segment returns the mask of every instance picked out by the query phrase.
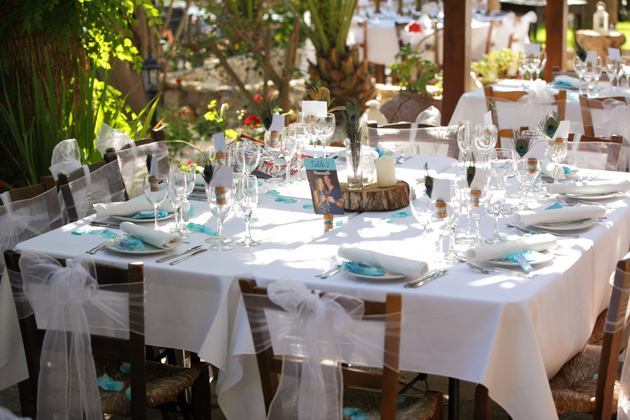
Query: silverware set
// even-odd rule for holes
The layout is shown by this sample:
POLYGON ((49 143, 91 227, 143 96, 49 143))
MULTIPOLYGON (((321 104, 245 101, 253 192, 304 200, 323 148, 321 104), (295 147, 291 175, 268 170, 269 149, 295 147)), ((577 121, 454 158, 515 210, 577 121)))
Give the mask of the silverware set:
POLYGON ((112 223, 95 220, 91 222, 90 221, 90 226, 100 227, 104 227, 109 228, 118 229, 120 228, 120 224, 112 223))
POLYGON ((91 249, 85 252, 92 255, 93 255, 104 250, 108 241, 106 241, 91 249))
POLYGON ((405 288, 417 288, 421 286, 425 285, 440 277, 444 276, 448 271, 446 268, 441 270, 435 270, 420 278, 412 281, 404 285, 405 288))
POLYGON ((180 263, 184 261, 189 259, 198 254, 203 253, 208 251, 208 248, 204 248, 193 252, 191 254, 179 259, 169 263, 171 265, 175 265, 180 263))
POLYGON ((316 277, 318 277, 322 279, 325 279, 330 277, 338 273, 342 270, 343 266, 343 262, 336 264, 335 266, 330 269, 316 275, 316 277))
POLYGON ((474 271, 483 274, 490 274, 495 273, 504 274, 508 274, 512 276, 527 278, 531 278, 537 276, 537 274, 520 272, 520 271, 511 270, 500 268, 485 268, 474 264, 470 262, 465 263, 474 271))
POLYGON ((156 260, 156 263, 161 263, 181 256, 199 250, 203 247, 203 245, 199 245, 199 246, 192 247, 182 252, 166 256, 156 260))
POLYGON ((409 155, 401 154, 401 156, 395 159, 395 164, 402 164, 413 157, 413 155, 409 155))

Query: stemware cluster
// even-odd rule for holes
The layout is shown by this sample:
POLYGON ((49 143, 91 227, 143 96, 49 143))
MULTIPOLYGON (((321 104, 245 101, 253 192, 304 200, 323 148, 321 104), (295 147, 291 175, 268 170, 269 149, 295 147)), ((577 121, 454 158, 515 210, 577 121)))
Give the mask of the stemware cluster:
POLYGON ((521 51, 518 56, 517 66, 521 77, 521 89, 525 90, 525 85, 524 81, 525 77, 525 74, 529 73, 529 80, 532 81, 536 80, 541 72, 543 71, 546 65, 547 58, 546 57, 546 53, 542 52, 538 55, 530 54, 526 54, 521 51))

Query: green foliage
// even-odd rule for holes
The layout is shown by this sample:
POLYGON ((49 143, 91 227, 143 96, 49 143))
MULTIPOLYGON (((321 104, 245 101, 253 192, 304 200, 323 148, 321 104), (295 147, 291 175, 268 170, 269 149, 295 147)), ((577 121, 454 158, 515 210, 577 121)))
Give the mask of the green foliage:
POLYGON ((204 115, 204 119, 212 124, 209 128, 211 133, 223 132, 225 128, 228 124, 228 118, 226 112, 230 107, 225 103, 220 106, 219 110, 217 110, 217 100, 212 100, 208 107, 208 112, 204 115))
POLYGON ((431 61, 425 60, 421 57, 422 52, 419 52, 412 48, 410 44, 406 44, 396 56, 401 61, 390 64, 392 75, 398 77, 398 83, 405 90, 415 94, 419 94, 425 96, 429 96, 427 89, 427 85, 436 77, 438 66, 431 61))
POLYGON ((499 79, 512 78, 518 73, 518 55, 510 50, 505 48, 498 51, 494 51, 488 54, 484 54, 482 61, 474 62, 471 64, 471 68, 478 76, 482 84, 491 84, 497 82, 499 79))

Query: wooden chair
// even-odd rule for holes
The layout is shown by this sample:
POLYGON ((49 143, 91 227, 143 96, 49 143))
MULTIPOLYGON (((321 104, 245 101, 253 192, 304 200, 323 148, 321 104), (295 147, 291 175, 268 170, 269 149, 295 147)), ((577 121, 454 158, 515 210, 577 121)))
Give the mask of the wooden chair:
MULTIPOLYGON (((42 182, 43 183, 27 187, 17 188, 9 191, 9 196, 12 203, 18 202, 20 201, 33 199, 56 187, 55 181, 52 175, 40 177, 42 182)), ((49 220, 53 221, 50 227, 51 230, 55 229, 63 225, 63 220, 60 218, 61 212, 58 201, 51 200, 48 208, 49 220)), ((1 198, 0 199, 0 205, 4 205, 1 198)))
MULTIPOLYGON (((569 164, 574 164, 580 167, 579 162, 571 162, 575 159, 581 162, 587 162, 592 165, 583 166, 586 168, 613 171, 617 171, 619 162, 623 138, 622 136, 614 135, 609 139, 602 137, 596 137, 581 135, 578 147, 574 151, 574 146, 570 146, 565 161, 569 164), (606 155, 605 161, 600 159, 586 160, 582 157, 578 157, 578 154, 584 154, 586 153, 593 153, 606 155)), ((572 143, 575 135, 570 133, 568 141, 572 143)))
MULTIPOLYGON (((69 174, 59 173, 58 178, 68 217, 68 222, 72 223, 88 215, 93 213, 91 206, 93 203, 89 202, 89 197, 79 197, 78 191, 88 188, 87 182, 80 181, 85 178, 82 167, 69 174), (81 212, 87 214, 79 214, 76 207, 80 205, 88 207, 81 212), (87 200, 87 203, 80 203, 79 200, 87 200)), ((101 175, 99 180, 105 180, 109 186, 110 199, 112 202, 128 200, 128 196, 126 191, 124 185, 118 162, 110 162, 101 161, 88 165, 89 173, 97 176, 101 175)))
MULTIPOLYGON (((386 148, 394 148, 395 145, 403 146, 407 145, 412 146, 409 135, 414 134, 415 143, 420 147, 424 144, 430 144, 439 146, 446 145, 446 157, 457 158, 458 149, 457 142, 457 132, 456 127, 437 127, 429 125, 419 124, 416 130, 412 132, 410 122, 401 122, 377 126, 376 123, 368 123, 368 144, 373 147, 382 144, 386 148)), ((432 152, 427 153, 422 150, 401 150, 405 153, 437 154, 432 152)))
MULTIPOLYGON (((210 419, 210 391, 208 366, 200 361, 195 353, 191 359, 191 368, 185 368, 147 361, 145 352, 144 319, 144 297, 139 298, 129 296, 129 320, 134 326, 134 331, 130 331, 128 339, 114 338, 91 334, 92 351, 95 362, 97 378, 106 373, 114 380, 124 382, 123 390, 118 392, 99 389, 102 408, 104 413, 141 420, 147 418, 147 408, 157 408, 164 411, 174 409, 174 398, 192 386, 192 405, 180 406, 181 411, 187 416, 193 412, 195 419, 210 419), (120 368, 122 361, 130 362, 130 373, 121 373, 120 368), (131 386, 131 401, 126 397, 125 390, 131 386)), ((29 374, 27 382, 31 395, 37 396, 41 352, 45 331, 37 328, 35 314, 19 319, 29 374)), ((132 285, 128 292, 136 296, 143 295, 144 289, 143 262, 133 262, 125 269, 96 263, 97 280, 100 285, 115 284, 125 280, 132 285)), ((19 264, 20 254, 14 251, 6 251, 4 256, 7 267, 15 276, 11 279, 18 284, 22 281, 19 264)), ((36 398, 23 414, 35 418, 36 398)), ((59 260, 61 264, 65 266, 65 260, 59 260)))
MULTIPOLYGON (((550 380, 551 391, 559 414, 571 411, 593 414, 594 420, 610 420, 617 410, 617 402, 620 372, 619 367, 619 355, 627 343, 629 320, 625 316, 630 296, 630 254, 617 264, 617 270, 606 316, 606 322, 611 326, 615 325, 619 326, 615 332, 603 331, 603 341, 601 345, 586 344, 584 350, 565 363, 558 373, 550 380)), ((489 419, 489 411, 486 411, 490 404, 485 387, 479 385, 475 401, 475 419, 489 419)))
MULTIPOLYGON (((497 115, 496 104, 497 103, 496 99, 503 101, 517 102, 522 97, 528 93, 524 91, 494 91, 492 86, 485 86, 484 89, 488 111, 492 111, 492 117, 499 130, 498 135, 499 138, 513 138, 512 128, 502 129, 497 115)), ((556 105, 560 120, 564 120, 566 109, 566 91, 561 91, 556 95, 554 95, 555 101, 550 105, 556 105)), ((498 141, 496 147, 501 147, 498 141)))
MULTIPOLYGON (((397 406, 398 372, 387 366, 398 366, 398 359, 401 341, 390 337, 400 337, 400 313, 402 309, 402 302, 401 295, 388 294, 386 302, 364 301, 365 307, 364 316, 375 315, 390 315, 393 322, 386 324, 385 356, 386 360, 382 372, 376 372, 347 367, 342 368, 344 386, 365 389, 379 390, 382 394, 380 411, 382 420, 392 420, 396 418, 397 406)), ((274 355, 273 346, 256 355, 261 379, 266 411, 268 411, 279 384, 279 376, 282 371, 282 358, 274 355)), ((419 420, 426 419, 438 420, 443 418, 442 407, 442 393, 429 391, 425 393, 424 403, 417 415, 412 418, 419 420)), ((241 279, 239 285, 243 294, 267 295, 267 290, 257 286, 255 280, 241 279)), ((250 319, 250 325, 255 344, 269 340, 268 331, 262 332, 258 320, 250 319)), ((265 310, 265 308, 282 311, 284 310, 267 299, 263 306, 248 307, 248 312, 265 310)), ((344 393, 344 397, 355 391, 350 390, 344 393)), ((244 300, 247 308, 248 301, 244 300)))
POLYGON ((625 97, 593 98, 588 98, 583 95, 579 95, 579 102, 580 102, 582 118, 584 129, 585 134, 592 137, 595 136, 594 129, 593 120, 591 110, 593 109, 604 110, 603 102, 608 99, 611 99, 625 103, 627 102, 625 97))

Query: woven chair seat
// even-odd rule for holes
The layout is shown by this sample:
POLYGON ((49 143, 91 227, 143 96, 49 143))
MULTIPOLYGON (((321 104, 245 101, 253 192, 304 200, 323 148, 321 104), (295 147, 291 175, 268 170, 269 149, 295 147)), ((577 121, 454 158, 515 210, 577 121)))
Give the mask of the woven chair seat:
POLYGON ((604 332, 604 327, 606 318, 608 311, 604 310, 598 317, 594 327, 592 333, 587 342, 587 344, 591 345, 602 346, 603 342, 604 332))
MULTIPOLYGON (((183 391, 192 385, 202 371, 198 366, 187 368, 146 361, 146 374, 147 388, 146 403, 147 407, 155 407, 173 400, 183 391)), ((114 415, 130 417, 131 413, 131 402, 126 395, 126 390, 130 386, 131 374, 121 372, 120 368, 122 361, 118 359, 94 356, 97 375, 99 377, 105 373, 115 381, 123 381, 124 385, 122 391, 106 391, 100 388, 99 389, 103 412, 114 415)))
MULTIPOLYGON (((571 411, 576 412, 591 413, 595 412, 596 404, 595 398, 596 394, 597 380, 594 376, 598 374, 602 347, 597 345, 587 345, 585 349, 565 364, 557 375, 550 380, 550 384, 557 411, 560 414, 571 411)), ((617 403, 619 387, 619 381, 621 374, 621 365, 616 375, 613 400, 613 406, 616 407, 617 403)))
MULTIPOLYGON (((430 393, 414 396, 405 396, 405 400, 397 405, 396 420, 427 420, 431 418, 437 410, 438 399, 436 394, 430 393)), ((353 388, 344 387, 343 403, 343 407, 358 408, 363 413, 368 414, 370 420, 380 420, 381 416, 381 401, 382 393, 353 388)), ((351 417, 343 415, 344 420, 348 420, 351 417)))

